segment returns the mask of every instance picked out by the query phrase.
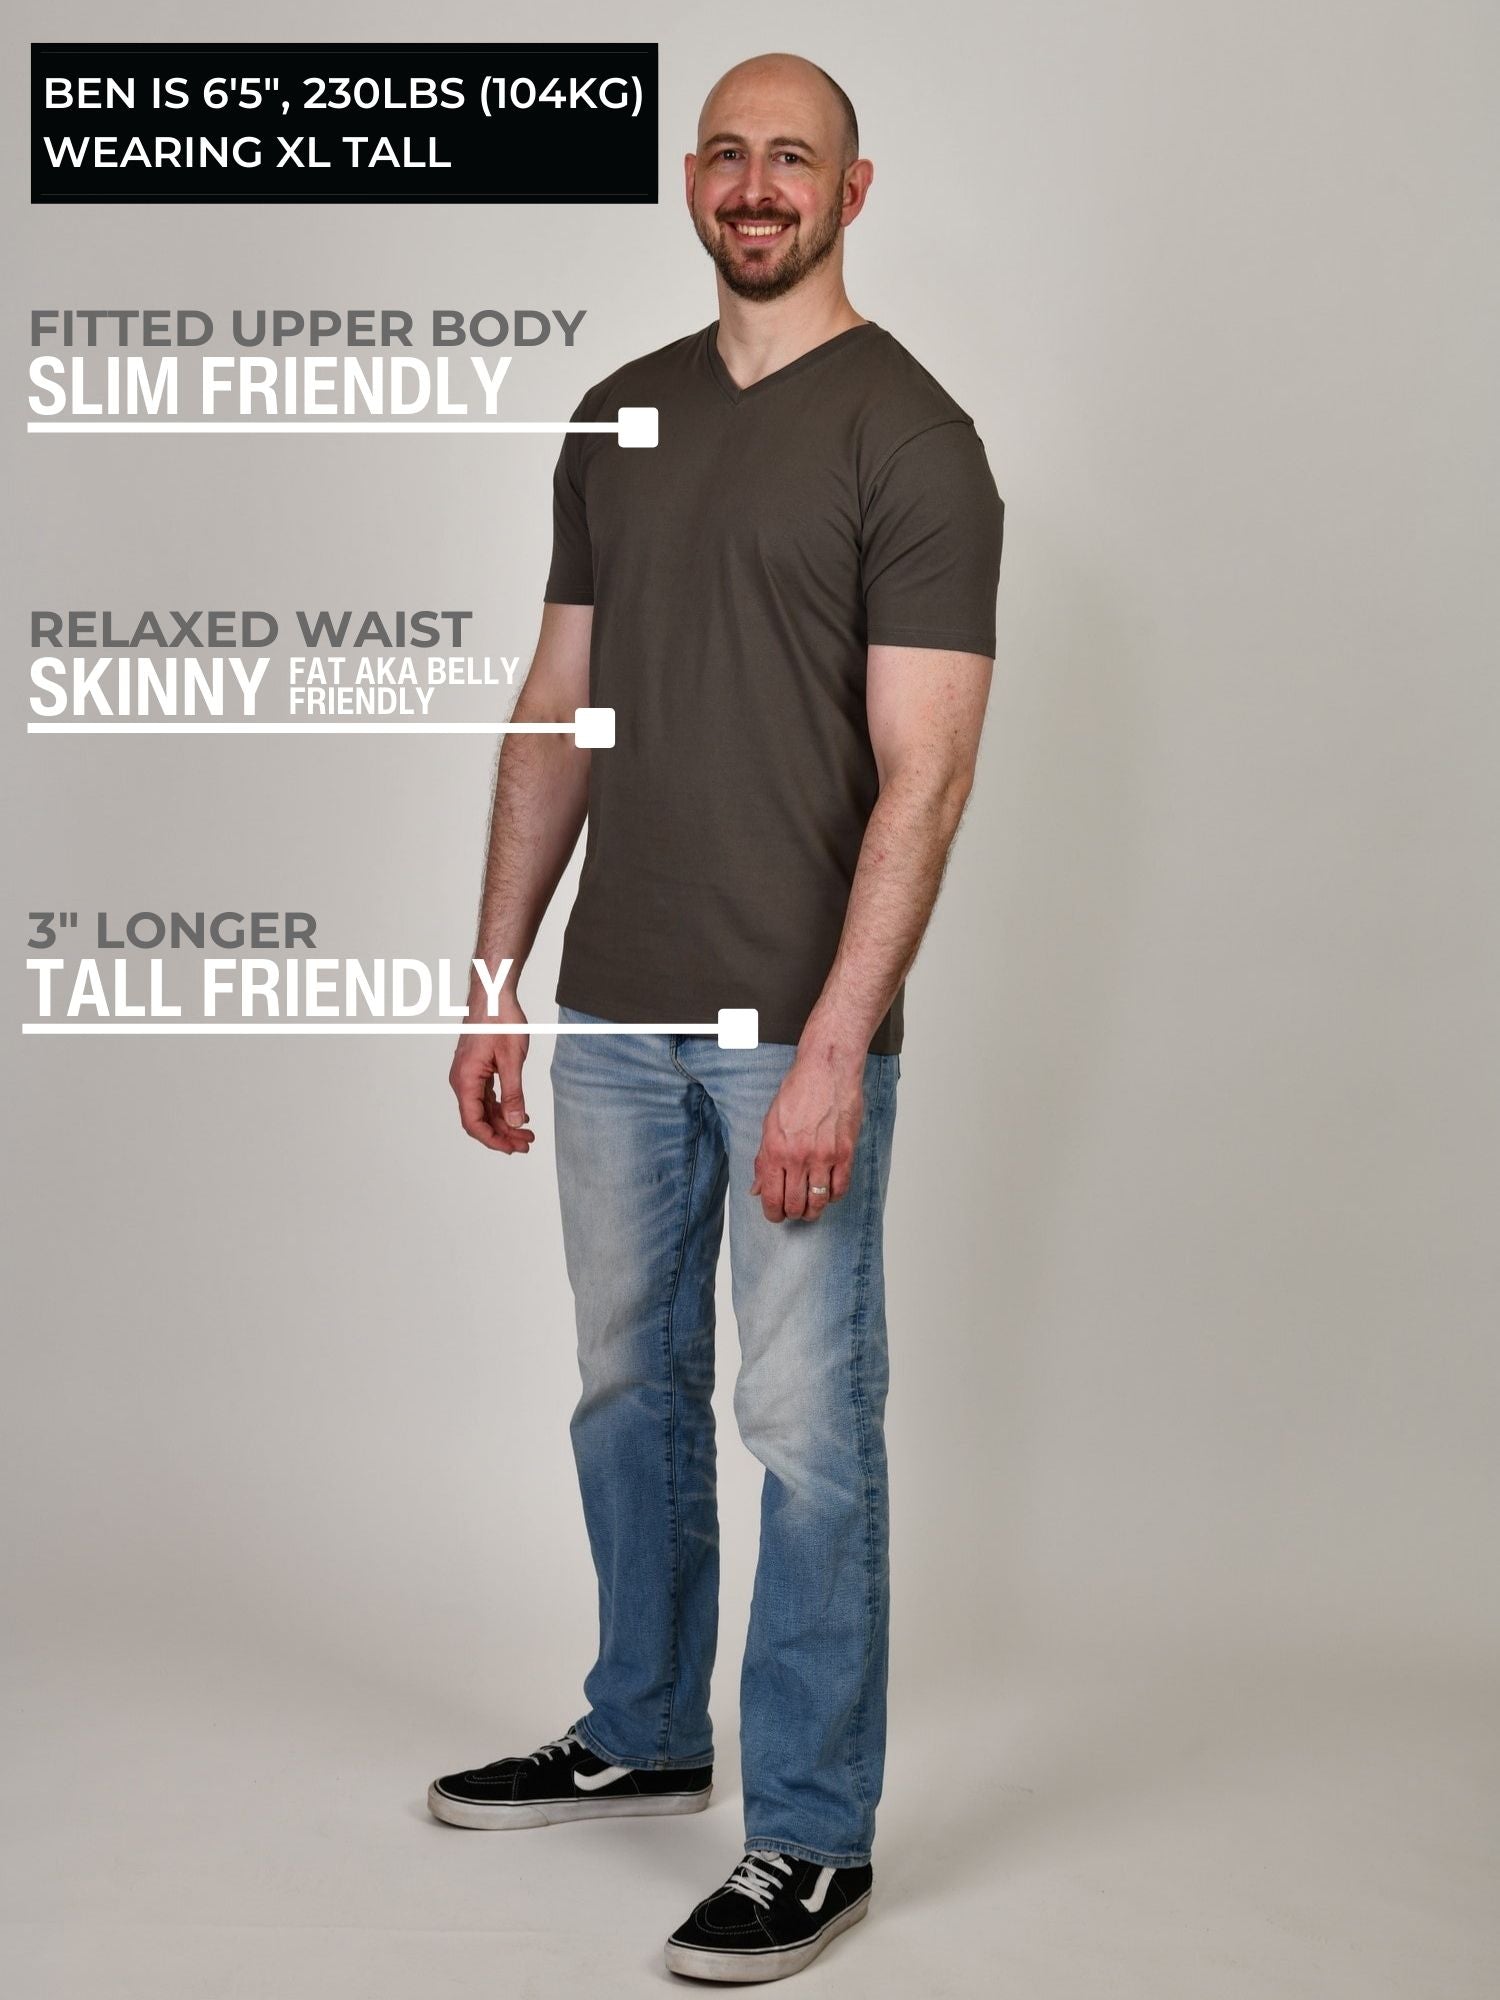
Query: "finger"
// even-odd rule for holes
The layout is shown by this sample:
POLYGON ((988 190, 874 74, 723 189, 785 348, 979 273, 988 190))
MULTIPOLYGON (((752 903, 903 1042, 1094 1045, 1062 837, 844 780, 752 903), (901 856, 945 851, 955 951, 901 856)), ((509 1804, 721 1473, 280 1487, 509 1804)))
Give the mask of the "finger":
POLYGON ((814 1220, 824 1211, 832 1198, 833 1168, 825 1163, 815 1163, 809 1170, 807 1190, 808 1197, 805 1215, 807 1220, 814 1220))
POLYGON ((782 1169, 773 1167, 762 1167, 758 1173, 760 1199, 764 1216, 769 1222, 778 1223, 785 1219, 784 1193, 785 1176, 782 1169))
POLYGON ((494 1150, 507 1150, 502 1140, 492 1131, 487 1114, 491 1071, 468 1065, 460 1070, 456 1065, 450 1080, 456 1096, 461 1122, 466 1133, 478 1142, 494 1150))
POLYGON ((524 1100, 518 1103, 516 1095, 507 1096, 503 1077, 497 1072, 494 1081, 494 1089, 489 1101, 489 1118, 491 1125, 508 1152, 528 1152, 535 1138, 525 1111, 524 1100), (516 1114, 519 1109, 522 1122, 516 1122, 516 1114))
POLYGON ((522 1067, 519 1059, 506 1060, 503 1056, 497 1068, 497 1093, 502 1117, 505 1124, 512 1127, 525 1127, 529 1122, 522 1084, 522 1067))
POLYGON ((808 1187, 809 1173, 803 1165, 794 1165, 786 1170, 785 1179, 784 1212, 789 1219, 802 1219, 806 1212, 808 1203, 808 1187))
POLYGON ((846 1158, 834 1161, 830 1174, 821 1174, 817 1177, 830 1183, 829 1200, 834 1201, 841 1200, 848 1193, 852 1177, 852 1164, 850 1159, 846 1158))
POLYGON ((531 1129, 514 1127, 507 1122, 501 1103, 498 1086, 499 1079, 495 1076, 486 1096, 486 1117, 498 1149, 508 1153, 527 1150, 532 1137, 531 1129))

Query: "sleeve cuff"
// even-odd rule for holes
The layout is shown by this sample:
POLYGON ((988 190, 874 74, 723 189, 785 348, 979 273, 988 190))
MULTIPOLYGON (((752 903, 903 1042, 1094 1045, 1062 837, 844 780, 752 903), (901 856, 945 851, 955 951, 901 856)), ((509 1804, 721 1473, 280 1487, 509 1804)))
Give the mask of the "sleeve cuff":
POLYGON ((867 629, 866 645, 880 645, 972 653, 993 660, 996 650, 996 635, 993 629, 983 632, 967 629, 947 629, 928 626, 901 626, 879 625, 867 629))

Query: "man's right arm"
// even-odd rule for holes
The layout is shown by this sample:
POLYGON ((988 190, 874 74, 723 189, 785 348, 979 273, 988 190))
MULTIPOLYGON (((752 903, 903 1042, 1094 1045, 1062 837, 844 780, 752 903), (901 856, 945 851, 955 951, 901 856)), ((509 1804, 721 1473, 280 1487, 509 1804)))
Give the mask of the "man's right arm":
MULTIPOLYGON (((586 818, 590 752, 578 749, 569 734, 506 735, 498 761, 475 955, 493 971, 506 956, 513 962, 501 991, 497 1017, 508 1023, 525 1024, 517 990, 520 972, 586 818)), ((522 1034, 461 1035, 449 1074, 465 1132, 489 1148, 502 1153, 527 1152, 534 1136, 527 1126, 521 1075, 530 1039, 522 1034)), ((592 605, 547 603, 534 659, 511 718, 519 722, 572 722, 576 709, 588 703, 592 605)), ((487 999, 476 974, 470 985, 469 1020, 486 1019, 487 999)))

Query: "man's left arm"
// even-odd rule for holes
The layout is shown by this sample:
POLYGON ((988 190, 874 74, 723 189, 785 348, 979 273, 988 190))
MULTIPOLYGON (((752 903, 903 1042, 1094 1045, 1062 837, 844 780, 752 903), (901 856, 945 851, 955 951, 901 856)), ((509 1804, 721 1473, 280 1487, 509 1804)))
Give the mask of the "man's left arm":
POLYGON ((765 1117, 751 1192, 759 1195, 767 1220, 814 1219, 846 1192, 863 1111, 863 1075, 868 1046, 917 955, 970 790, 992 674, 992 661, 978 654, 873 644, 868 652, 867 719, 880 781, 878 798, 866 828, 837 952, 823 989, 801 1035, 795 1059, 765 1117))

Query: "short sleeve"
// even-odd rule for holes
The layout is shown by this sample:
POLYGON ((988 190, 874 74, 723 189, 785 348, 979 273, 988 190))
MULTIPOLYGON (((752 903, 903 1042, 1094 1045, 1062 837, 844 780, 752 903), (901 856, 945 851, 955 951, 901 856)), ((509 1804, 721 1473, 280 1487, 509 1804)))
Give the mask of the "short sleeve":
MULTIPOLYGON (((582 479, 584 434, 565 432, 553 476, 553 548, 544 602, 591 605, 594 600, 593 558, 582 479)), ((570 421, 587 421, 592 391, 575 411, 570 421)))
POLYGON ((969 420, 957 419, 933 425, 900 445, 880 467, 865 505, 861 556, 868 643, 970 652, 992 659, 995 653, 995 614, 1003 531, 1003 507, 981 441, 969 420))

